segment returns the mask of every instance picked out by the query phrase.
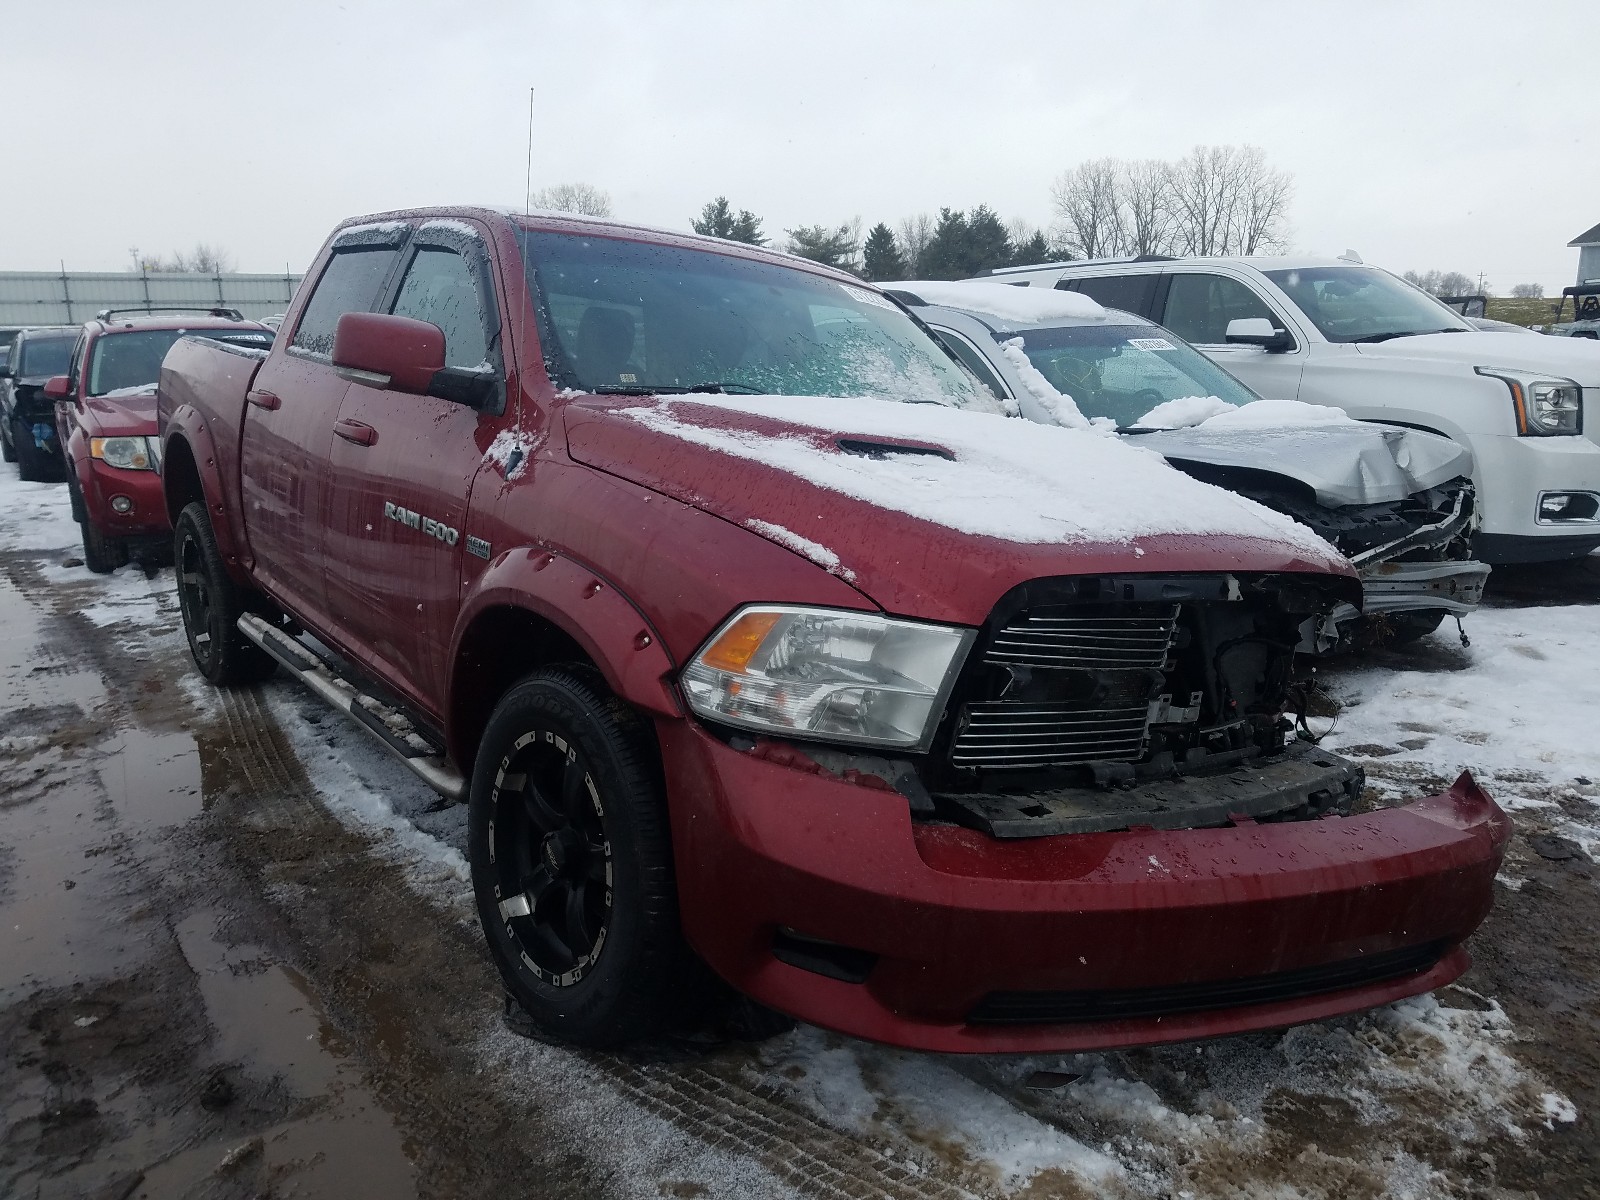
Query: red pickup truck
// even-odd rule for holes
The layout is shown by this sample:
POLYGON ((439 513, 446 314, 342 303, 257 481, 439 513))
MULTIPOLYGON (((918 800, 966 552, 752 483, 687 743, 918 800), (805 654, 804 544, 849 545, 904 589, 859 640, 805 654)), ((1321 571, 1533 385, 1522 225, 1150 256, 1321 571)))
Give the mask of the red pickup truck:
POLYGON ((321 251, 268 353, 186 337, 166 355, 157 399, 181 607, 195 664, 214 683, 259 679, 281 666, 369 729, 444 796, 467 800, 473 885, 489 946, 510 993, 545 1030, 586 1045, 616 1044, 673 1020, 705 969, 772 1009, 858 1036, 940 1051, 1065 1050, 1162 1042, 1318 1019, 1438 987, 1468 966, 1462 943, 1487 913, 1509 822, 1467 776, 1446 792, 1372 812, 1357 768, 1292 734, 1294 663, 1339 603, 1360 603, 1353 569, 1310 532, 1109 437, 1012 420, 906 310, 871 286, 820 265, 729 242, 583 219, 452 209, 398 212, 345 223, 321 251))

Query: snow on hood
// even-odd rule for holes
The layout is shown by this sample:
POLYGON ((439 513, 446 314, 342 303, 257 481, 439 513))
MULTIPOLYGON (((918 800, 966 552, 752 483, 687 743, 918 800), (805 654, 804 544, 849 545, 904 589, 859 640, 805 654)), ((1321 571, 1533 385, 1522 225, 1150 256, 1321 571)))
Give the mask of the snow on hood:
POLYGON ((1139 418, 1134 424, 1139 427, 1151 429, 1172 429, 1196 426, 1210 418, 1226 412, 1234 411, 1239 407, 1214 396, 1190 396, 1172 399, 1156 406, 1139 418))
POLYGON ((860 398, 768 396, 665 399, 623 410, 626 416, 656 432, 784 471, 824 489, 968 534, 1029 544, 1126 543, 1157 535, 1229 536, 1273 543, 1320 563, 1331 559, 1331 547, 1304 526, 1240 496, 1196 481, 1171 468, 1158 453, 1086 430, 1050 427, 989 414, 860 398), (845 452, 835 441, 838 436, 916 443, 946 452, 867 455, 845 452), (729 415, 779 424, 780 432, 765 432, 729 415))
POLYGON ((1244 424, 1233 419, 1271 401, 1259 401, 1190 427, 1167 429, 1154 433, 1125 435, 1126 440, 1175 460, 1268 473, 1291 479, 1311 488, 1320 503, 1333 507, 1391 502, 1472 473, 1471 451, 1449 439, 1425 432, 1350 420, 1320 424, 1244 424))
POLYGON ((879 285, 886 291, 903 290, 918 296, 927 303, 980 314, 1015 324, 1038 324, 1065 319, 1106 320, 1108 313, 1102 306, 1086 295, 1080 293, 977 281, 909 281, 879 285))
POLYGON ((1221 412, 1205 419, 1203 423, 1206 428, 1258 429, 1272 427, 1309 427, 1357 425, 1342 408, 1283 399, 1261 399, 1242 406, 1229 406, 1229 411, 1221 412))
POLYGON ((1573 379, 1585 387, 1600 387, 1600 342, 1551 336, 1510 338, 1494 332, 1473 331, 1409 336, 1355 347, 1362 355, 1378 359, 1427 359, 1459 364, 1468 369, 1479 366, 1545 373, 1573 379))

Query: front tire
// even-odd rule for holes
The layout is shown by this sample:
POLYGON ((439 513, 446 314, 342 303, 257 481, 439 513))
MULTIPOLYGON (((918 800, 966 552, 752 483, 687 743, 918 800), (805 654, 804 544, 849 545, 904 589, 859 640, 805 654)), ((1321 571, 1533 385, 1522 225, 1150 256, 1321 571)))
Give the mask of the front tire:
POLYGON ((17 453, 10 432, 10 421, 0 423, 0 457, 5 462, 14 464, 17 460, 17 453))
POLYGON ((214 685, 260 682, 276 671, 276 661, 238 631, 237 620, 246 611, 238 588, 227 574, 204 503, 196 501, 183 508, 174 531, 174 570, 185 631, 196 667, 214 685))
POLYGON ((477 907, 493 959, 510 993, 538 1027, 555 1037, 590 1047, 610 1047, 650 1035, 671 1018, 688 985, 694 964, 680 933, 665 801, 647 728, 591 672, 578 668, 548 666, 529 675, 499 700, 478 751, 470 792, 469 847, 477 907))
POLYGON ((84 564, 92 573, 109 574, 128 561, 127 543, 123 540, 104 536, 93 524, 90 518, 74 473, 69 470, 67 479, 73 517, 79 523, 82 540, 84 564))
POLYGON ((47 455, 35 445, 32 430, 26 427, 14 416, 11 423, 12 442, 20 479, 29 482, 47 482, 49 478, 49 461, 47 455))

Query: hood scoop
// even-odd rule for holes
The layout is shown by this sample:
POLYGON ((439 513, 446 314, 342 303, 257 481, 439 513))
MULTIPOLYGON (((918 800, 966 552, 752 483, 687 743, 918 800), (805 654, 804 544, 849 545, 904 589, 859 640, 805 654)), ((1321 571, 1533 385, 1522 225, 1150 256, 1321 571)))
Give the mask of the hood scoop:
POLYGON ((836 439, 834 444, 845 453, 876 460, 884 460, 895 455, 916 455, 940 458, 949 461, 955 461, 955 456, 948 448, 931 443, 894 439, 850 437, 841 437, 836 439))

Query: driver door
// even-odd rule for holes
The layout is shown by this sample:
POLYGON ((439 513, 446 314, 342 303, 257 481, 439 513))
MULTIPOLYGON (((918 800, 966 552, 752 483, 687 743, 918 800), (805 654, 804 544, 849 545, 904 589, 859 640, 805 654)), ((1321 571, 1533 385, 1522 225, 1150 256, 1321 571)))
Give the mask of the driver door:
POLYGON ((1157 319, 1164 327, 1190 343, 1259 394, 1270 399, 1298 399, 1306 354, 1305 345, 1298 338, 1294 347, 1286 351, 1268 351, 1259 347, 1227 343, 1226 326, 1233 319, 1257 317, 1269 319, 1276 328, 1294 330, 1293 326, 1247 284, 1230 276, 1203 272, 1171 272, 1164 301, 1157 319))

